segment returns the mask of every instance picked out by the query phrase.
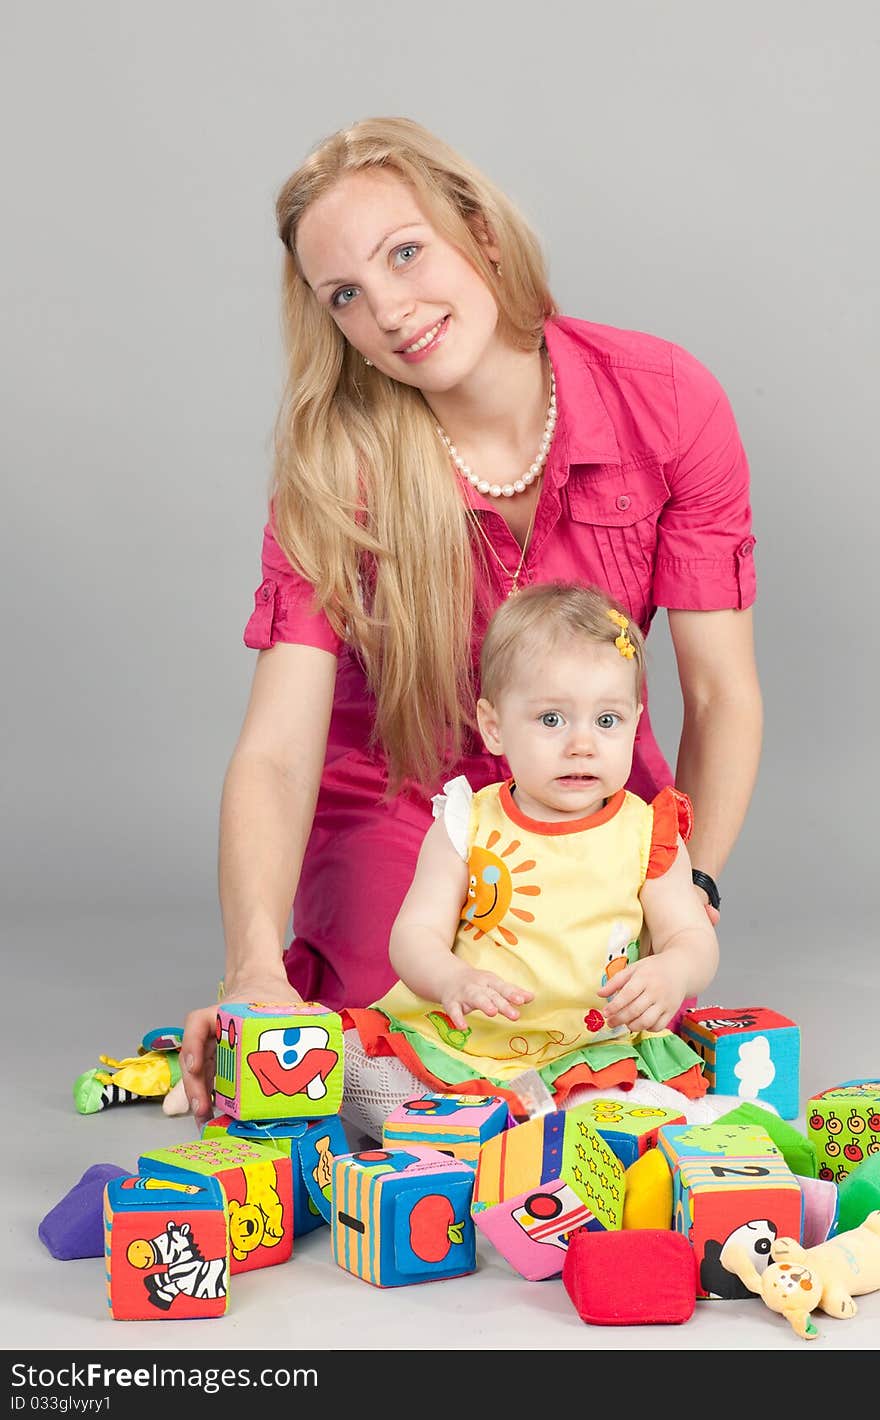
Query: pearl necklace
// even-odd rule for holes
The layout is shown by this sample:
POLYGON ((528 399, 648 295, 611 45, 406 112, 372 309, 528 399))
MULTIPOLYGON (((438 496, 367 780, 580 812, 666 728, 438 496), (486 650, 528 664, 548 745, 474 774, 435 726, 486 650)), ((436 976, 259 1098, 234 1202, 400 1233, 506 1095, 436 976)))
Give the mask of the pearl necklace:
POLYGON ((453 463, 462 476, 468 480, 480 493, 494 498, 511 497, 526 490, 541 473, 547 459, 556 423, 557 413, 555 375, 550 366, 550 394, 548 410, 541 442, 534 461, 523 475, 514 481, 503 484, 491 483, 472 471, 460 454, 440 424, 436 430, 446 445, 453 463))

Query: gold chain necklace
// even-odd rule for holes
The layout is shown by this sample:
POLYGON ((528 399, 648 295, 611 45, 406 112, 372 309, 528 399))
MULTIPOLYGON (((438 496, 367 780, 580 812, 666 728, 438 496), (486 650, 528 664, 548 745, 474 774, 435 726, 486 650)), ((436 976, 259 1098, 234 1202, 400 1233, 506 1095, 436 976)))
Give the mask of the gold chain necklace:
POLYGON ((516 569, 513 573, 499 555, 488 535, 483 528, 480 520, 470 503, 466 503, 466 510, 470 519, 475 526, 496 562, 500 566, 506 577, 511 578, 512 583, 507 595, 507 600, 519 591, 518 581, 521 574, 526 554, 529 547, 536 516, 538 498, 536 498, 516 569))

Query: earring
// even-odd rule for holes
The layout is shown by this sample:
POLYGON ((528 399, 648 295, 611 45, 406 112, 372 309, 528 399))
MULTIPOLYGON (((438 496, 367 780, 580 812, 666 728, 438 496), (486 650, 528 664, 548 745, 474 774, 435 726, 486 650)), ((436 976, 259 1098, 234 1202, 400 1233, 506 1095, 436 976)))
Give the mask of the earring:
POLYGON ((365 365, 370 366, 374 365, 373 364, 373 363, 370 359, 365 356, 363 357, 365 365))
POLYGON ((497 276, 500 278, 502 274, 502 270, 500 262, 494 262, 494 268, 497 276))

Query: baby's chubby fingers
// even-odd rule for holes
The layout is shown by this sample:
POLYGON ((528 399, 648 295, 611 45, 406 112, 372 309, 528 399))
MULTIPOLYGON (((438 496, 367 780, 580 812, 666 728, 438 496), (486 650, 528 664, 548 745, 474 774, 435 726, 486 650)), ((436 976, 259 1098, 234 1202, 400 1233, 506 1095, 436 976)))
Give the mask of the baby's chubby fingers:
POLYGON ((639 963, 633 963, 618 972, 603 986, 597 989, 597 994, 606 998, 619 993, 631 982, 636 969, 639 963))

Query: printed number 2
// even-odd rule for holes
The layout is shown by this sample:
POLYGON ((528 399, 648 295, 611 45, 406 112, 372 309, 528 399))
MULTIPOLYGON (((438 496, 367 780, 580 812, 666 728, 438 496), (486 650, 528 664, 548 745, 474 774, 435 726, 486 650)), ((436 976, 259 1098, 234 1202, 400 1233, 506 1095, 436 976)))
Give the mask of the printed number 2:
POLYGON ((710 1171, 717 1177, 722 1177, 727 1175, 757 1177, 767 1176, 770 1172, 769 1168, 757 1165, 748 1165, 738 1168, 726 1166, 713 1166, 710 1171))

